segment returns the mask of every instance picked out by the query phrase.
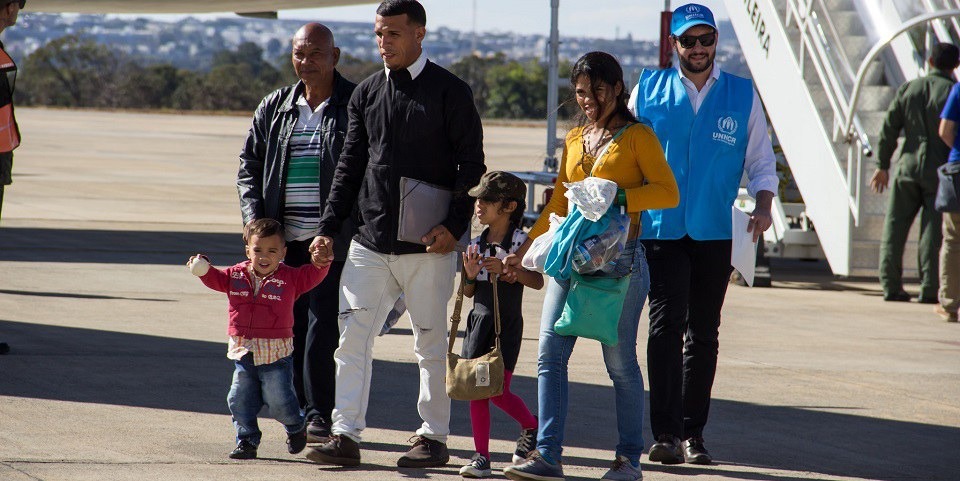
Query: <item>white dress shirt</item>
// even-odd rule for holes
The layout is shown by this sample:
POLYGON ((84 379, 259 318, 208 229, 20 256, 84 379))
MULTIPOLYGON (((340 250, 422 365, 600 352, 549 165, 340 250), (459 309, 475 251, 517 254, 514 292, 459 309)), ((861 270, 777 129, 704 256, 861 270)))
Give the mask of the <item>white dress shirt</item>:
MULTIPOLYGON (((406 68, 410 74, 411 79, 415 79, 424 69, 427 61, 427 57, 424 51, 422 50, 420 55, 411 65, 406 68)), ((384 68, 385 74, 389 80, 390 70, 385 64, 384 68)))

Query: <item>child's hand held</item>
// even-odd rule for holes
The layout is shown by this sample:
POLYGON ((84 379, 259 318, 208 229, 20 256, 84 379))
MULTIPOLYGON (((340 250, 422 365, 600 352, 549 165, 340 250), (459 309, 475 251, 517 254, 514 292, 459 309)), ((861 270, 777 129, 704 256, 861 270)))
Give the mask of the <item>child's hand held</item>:
POLYGON ((499 275, 504 273, 504 266, 503 262, 499 259, 495 257, 488 257, 483 259, 482 266, 487 269, 488 272, 499 275))
POLYGON ((332 264, 332 259, 323 255, 318 251, 313 251, 311 254, 311 263, 316 267, 320 268, 328 266, 332 264))

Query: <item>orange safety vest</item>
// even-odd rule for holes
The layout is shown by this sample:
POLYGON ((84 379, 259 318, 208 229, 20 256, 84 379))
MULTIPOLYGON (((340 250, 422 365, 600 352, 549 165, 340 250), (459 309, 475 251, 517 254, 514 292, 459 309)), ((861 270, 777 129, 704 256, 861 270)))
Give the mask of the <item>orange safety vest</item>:
POLYGON ((11 57, 0 47, 0 74, 5 74, 7 77, 9 92, 0 92, 0 112, 0 152, 10 152, 20 145, 20 133, 15 119, 12 100, 15 83, 17 68, 11 57))

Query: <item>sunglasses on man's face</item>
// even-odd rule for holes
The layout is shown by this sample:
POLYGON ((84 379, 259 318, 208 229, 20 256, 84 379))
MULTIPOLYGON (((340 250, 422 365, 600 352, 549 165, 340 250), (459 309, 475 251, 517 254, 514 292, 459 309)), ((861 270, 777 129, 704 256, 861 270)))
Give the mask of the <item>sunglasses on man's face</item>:
POLYGON ((686 49, 693 48, 698 40, 701 46, 706 47, 712 46, 715 42, 717 37, 715 32, 711 32, 703 35, 695 36, 682 35, 675 38, 680 45, 682 47, 686 49))

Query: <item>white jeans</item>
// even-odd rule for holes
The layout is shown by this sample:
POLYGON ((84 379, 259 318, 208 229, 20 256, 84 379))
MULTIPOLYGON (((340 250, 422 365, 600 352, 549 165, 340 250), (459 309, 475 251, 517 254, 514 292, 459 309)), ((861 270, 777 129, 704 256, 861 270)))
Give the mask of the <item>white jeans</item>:
POLYGON ((452 294, 455 265, 454 253, 443 255, 429 253, 397 255, 381 254, 352 241, 341 279, 339 328, 340 332, 339 346, 334 355, 336 366, 336 396, 332 430, 334 434, 346 435, 358 441, 364 428, 371 383, 374 341, 400 293, 404 294, 413 329, 414 347, 420 373, 418 412, 423 421, 416 434, 445 443, 449 433, 450 401, 445 389, 447 338, 447 303, 452 294))

